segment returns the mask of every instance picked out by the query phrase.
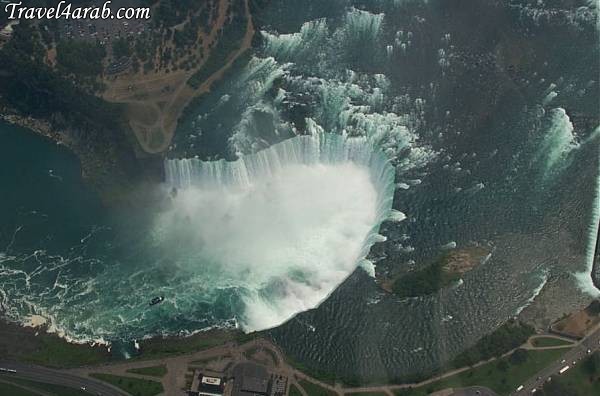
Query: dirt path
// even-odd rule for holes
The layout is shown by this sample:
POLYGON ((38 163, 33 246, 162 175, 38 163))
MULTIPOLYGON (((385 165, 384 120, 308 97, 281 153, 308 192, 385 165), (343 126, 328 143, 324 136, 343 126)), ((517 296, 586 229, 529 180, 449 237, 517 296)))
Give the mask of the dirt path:
POLYGON ((553 349, 570 348, 576 345, 577 341, 569 338, 552 334, 541 334, 535 335, 530 337, 525 345, 523 345, 523 349, 534 350, 544 350, 553 349), (533 340, 537 339, 539 338, 543 339, 547 338, 559 340, 569 344, 550 346, 540 347, 533 345, 533 340))
POLYGON ((223 67, 214 73, 195 90, 187 84, 187 80, 180 85, 172 101, 166 111, 161 112, 163 116, 161 122, 162 129, 165 139, 163 144, 158 152, 163 151, 167 148, 171 141, 177 125, 177 121, 181 115, 182 111, 193 98, 208 92, 214 82, 221 79, 224 74, 232 65, 251 45, 254 34, 254 27, 248 4, 248 0, 245 0, 245 10, 247 22, 246 32, 240 47, 237 51, 230 55, 228 60, 223 67))
POLYGON ((230 346, 225 345, 194 353, 175 357, 153 360, 138 360, 117 364, 82 368, 70 370, 72 374, 88 377, 92 373, 104 373, 139 378, 161 382, 166 395, 173 395, 180 394, 185 385, 185 375, 188 365, 195 360, 217 358, 225 354, 230 351, 230 346), (161 378, 130 373, 128 370, 136 368, 141 368, 164 365, 167 367, 167 374, 161 378))
MULTIPOLYGON (((180 70, 167 74, 163 73, 149 76, 141 74, 133 76, 125 75, 107 83, 109 87, 102 97, 108 101, 126 104, 129 123, 142 149, 148 153, 159 153, 165 151, 171 143, 176 128, 177 122, 183 111, 193 98, 208 92, 215 81, 219 80, 241 54, 245 52, 251 45, 254 32, 254 27, 249 7, 248 0, 245 0, 246 30, 239 49, 230 54, 224 66, 213 74, 195 90, 186 83, 195 73, 203 67, 206 61, 210 56, 205 57, 199 66, 188 71, 180 70)), ((226 22, 229 0, 219 0, 218 16, 210 32, 202 43, 206 54, 210 51, 210 46, 216 43, 218 33, 223 27, 226 22)))
MULTIPOLYGON (((421 387, 483 365, 498 359, 494 358, 476 363, 472 366, 456 369, 418 383, 396 385, 392 384, 347 388, 340 384, 332 385, 312 377, 296 369, 287 363, 283 352, 275 345, 265 339, 257 339, 241 345, 230 343, 189 354, 161 359, 149 360, 139 360, 96 367, 91 367, 69 370, 73 374, 87 377, 91 373, 98 372, 161 381, 167 395, 174 395, 180 393, 185 387, 186 382, 185 375, 189 370, 189 366, 198 366, 193 361, 206 360, 212 360, 227 356, 228 361, 236 363, 247 361, 247 351, 268 350, 275 358, 272 363, 267 364, 269 371, 284 375, 288 378, 288 388, 295 385, 303 396, 308 396, 306 390, 300 385, 300 381, 307 381, 326 389, 338 395, 352 395, 358 393, 371 393, 378 392, 393 396, 395 390, 413 387, 421 387), (130 369, 154 366, 166 365, 168 372, 162 379, 126 372, 130 369)), ((519 347, 533 350, 556 349, 563 349, 572 347, 571 345, 554 347, 545 347, 537 348, 530 346, 531 339, 545 335, 539 335, 530 337, 527 343, 519 347)), ((499 358, 510 356, 518 347, 503 354, 499 358)), ((563 339, 555 336, 554 338, 563 339)))
POLYGON ((303 396, 309 396, 302 386, 296 381, 294 379, 293 383, 299 391, 303 396))
MULTIPOLYGON (((304 396, 309 396, 298 382, 302 380, 310 382, 328 390, 338 395, 349 395, 362 392, 379 392, 394 396, 393 391, 405 388, 423 386, 436 381, 487 363, 496 359, 493 359, 478 363, 473 366, 454 370, 422 382, 412 384, 370 386, 351 388, 345 388, 340 384, 332 385, 312 377, 298 370, 286 363, 283 352, 276 346, 268 341, 262 339, 258 339, 238 346, 232 343, 189 354, 162 359, 150 360, 138 360, 117 364, 113 364, 95 367, 88 367, 69 370, 72 374, 87 377, 91 373, 104 373, 152 380, 161 382, 167 395, 174 395, 180 393, 185 386, 185 376, 189 365, 198 360, 215 359, 221 356, 229 355, 233 361, 237 363, 248 360, 243 353, 258 347, 270 350, 276 357, 277 363, 268 367, 272 371, 289 377, 289 387, 294 383, 304 396), (168 372, 162 379, 126 372, 130 369, 154 366, 166 365, 168 372)), ((514 351, 509 351, 502 356, 507 356, 514 351)))

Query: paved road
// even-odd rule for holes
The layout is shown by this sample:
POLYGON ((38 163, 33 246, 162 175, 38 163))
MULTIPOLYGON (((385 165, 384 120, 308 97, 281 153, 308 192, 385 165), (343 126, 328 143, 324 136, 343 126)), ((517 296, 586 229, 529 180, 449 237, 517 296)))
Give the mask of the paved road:
MULTIPOLYGON (((53 370, 38 366, 9 362, 0 361, 0 367, 18 370, 15 374, 0 372, 0 381, 4 378, 9 379, 13 376, 76 388, 84 387, 93 394, 98 394, 108 396, 122 396, 127 395, 119 389, 86 377, 91 372, 104 372, 121 375, 136 376, 126 372, 127 369, 152 365, 164 364, 169 368, 168 373, 161 381, 165 389, 165 393, 171 395, 181 394, 181 390, 185 385, 185 379, 183 375, 190 362, 207 358, 228 355, 237 362, 246 360, 242 352, 259 346, 272 351, 278 361, 270 368, 290 378, 290 383, 295 383, 295 378, 304 379, 317 384, 329 390, 338 395, 349 395, 360 392, 381 392, 387 395, 393 395, 393 391, 411 386, 422 386, 440 379, 470 369, 466 368, 447 373, 437 378, 430 379, 419 384, 386 385, 356 388, 344 388, 339 384, 333 386, 310 377, 287 364, 282 353, 278 347, 263 339, 258 339, 239 346, 228 344, 189 354, 151 361, 133 361, 90 368, 83 368, 68 370, 53 370)), ((591 334, 563 355, 572 364, 572 360, 577 362, 587 355, 587 350, 596 351, 600 346, 600 324, 591 334)), ((533 388, 540 388, 548 377, 555 374, 567 363, 563 363, 559 360, 539 373, 524 384, 524 390, 512 394, 518 396, 530 395, 533 388)), ((455 389, 453 395, 460 396, 491 396, 495 394, 485 387, 470 387, 462 389, 455 389)), ((476 366, 488 363, 480 362, 476 366)), ((504 355, 508 355, 513 351, 509 351, 504 355)))
POLYGON ((521 396, 535 394, 534 389, 541 389, 545 381, 553 375, 560 375, 559 370, 568 365, 571 367, 580 363, 580 361, 588 355, 587 350, 594 351, 600 349, 600 325, 595 330, 563 355, 560 359, 543 369, 523 384, 522 384, 524 388, 518 392, 516 390, 511 394, 521 396))
POLYGON ((127 394, 112 386, 91 379, 68 374, 62 371, 50 369, 38 366, 12 362, 0 361, 0 367, 16 370, 16 373, 12 373, 0 372, 0 379, 20 378, 25 379, 32 380, 44 383, 53 384, 79 389, 84 386, 87 392, 94 395, 111 396, 126 396, 127 394))

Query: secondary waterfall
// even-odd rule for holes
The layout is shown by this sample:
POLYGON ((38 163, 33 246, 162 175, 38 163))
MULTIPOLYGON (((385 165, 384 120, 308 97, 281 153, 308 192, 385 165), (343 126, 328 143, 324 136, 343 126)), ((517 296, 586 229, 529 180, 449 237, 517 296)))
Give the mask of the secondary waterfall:
POLYGON ((380 224, 390 218, 394 188, 394 170, 386 157, 372 146, 366 138, 349 138, 332 134, 318 134, 288 139, 255 154, 244 156, 233 162, 219 161, 206 162, 198 159, 171 159, 165 161, 166 181, 171 188, 177 189, 173 202, 173 209, 164 214, 158 224, 157 238, 193 239, 188 246, 194 259, 188 266, 204 273, 218 274, 211 280, 215 287, 233 287, 241 294, 244 307, 238 318, 245 330, 258 330, 278 325, 298 312, 315 307, 360 265, 373 275, 373 266, 365 259, 371 246, 382 237, 378 233, 380 224))
MULTIPOLYGON (((591 219, 588 227, 586 255, 586 271, 578 275, 580 282, 582 288, 590 294, 596 296, 600 295, 600 268, 594 266, 595 255, 598 248, 599 250, 600 216, 600 151, 598 151, 596 162, 597 174, 595 184, 592 208, 591 219)), ((590 137, 588 142, 600 141, 600 126, 590 137)))

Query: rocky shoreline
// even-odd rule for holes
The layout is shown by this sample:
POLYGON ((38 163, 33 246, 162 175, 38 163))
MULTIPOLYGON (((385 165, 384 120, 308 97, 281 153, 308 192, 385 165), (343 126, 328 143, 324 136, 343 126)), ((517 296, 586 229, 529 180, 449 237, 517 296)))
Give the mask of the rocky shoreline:
MULTIPOLYGON (((441 271, 446 275, 455 277, 459 277, 472 270, 482 263, 486 261, 491 252, 490 248, 477 245, 475 246, 468 246, 448 252, 437 258, 425 266, 425 269, 432 265, 440 264, 439 262, 441 259, 441 271)), ((408 276, 405 274, 393 274, 389 275, 381 274, 376 277, 378 286, 384 291, 393 295, 395 282, 401 281, 403 277, 408 276)), ((441 289, 446 285, 440 285, 441 289)))
POLYGON ((256 337, 258 333, 246 334, 234 329, 212 329, 192 334, 163 336, 157 335, 140 340, 138 344, 138 353, 133 356, 127 356, 123 351, 117 350, 110 344, 90 342, 76 342, 68 339, 50 330, 47 323, 39 317, 33 317, 26 323, 15 323, 2 316, 0 311, 0 356, 6 359, 32 363, 55 368, 72 368, 103 365, 133 359, 144 359, 161 358, 183 354, 231 342, 245 342, 256 337))
POLYGON ((5 122, 28 129, 59 144, 63 144, 68 147, 70 146, 70 142, 65 135, 54 129, 52 127, 50 123, 46 121, 20 115, 16 112, 6 108, 0 108, 0 119, 5 122))
POLYGON ((92 136, 101 136, 100 140, 93 138, 87 130, 67 127, 63 129, 57 128, 52 121, 22 115, 13 109, 5 107, 0 107, 0 120, 19 127, 26 128, 37 135, 63 146, 73 153, 80 161, 82 179, 97 193, 104 204, 108 206, 131 206, 131 202, 139 202, 139 199, 148 196, 148 185, 162 181, 162 156, 140 156, 135 146, 128 137, 126 130, 118 131, 110 131, 112 135, 121 134, 120 138, 112 138, 108 132, 98 131, 92 136))

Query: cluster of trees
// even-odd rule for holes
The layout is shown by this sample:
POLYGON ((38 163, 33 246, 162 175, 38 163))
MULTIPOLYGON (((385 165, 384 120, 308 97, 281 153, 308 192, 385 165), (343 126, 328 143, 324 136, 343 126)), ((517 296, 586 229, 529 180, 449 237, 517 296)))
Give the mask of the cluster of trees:
POLYGON ((103 60, 106 56, 106 49, 98 43, 94 43, 85 41, 73 40, 62 40, 57 45, 57 55, 56 59, 58 64, 66 72, 72 73, 79 77, 95 77, 101 75, 103 70, 103 60))
MULTIPOLYGON (((93 134, 100 129, 117 129, 121 114, 118 106, 104 101, 82 90, 66 75, 56 72, 44 62, 44 52, 39 50, 39 38, 34 27, 25 20, 15 27, 15 33, 12 38, 0 51, 0 97, 4 104, 24 115, 52 121, 57 128, 64 128, 73 127, 79 130, 86 130, 88 134, 93 134)), ((72 60, 74 53, 70 53, 65 59, 72 60)))
MULTIPOLYGON (((544 383, 543 388, 537 393, 542 396, 587 396, 587 390, 584 395, 581 390, 573 386, 573 381, 579 381, 575 379, 570 379, 558 376, 554 376, 552 381, 544 383)), ((600 352, 597 351, 586 358, 582 363, 582 370, 593 389, 600 387, 600 352)))
POLYGON ((179 24, 185 21, 190 10, 198 9, 206 4, 206 0, 171 0, 169 1, 161 1, 154 11, 153 16, 153 23, 160 28, 171 27, 179 24))
POLYGON ((155 44, 145 35, 144 35, 135 41, 134 49, 136 57, 141 61, 144 62, 148 61, 152 56, 154 52, 155 48, 155 44))
POLYGON ((192 23, 188 23, 180 30, 176 28, 173 32, 173 42, 176 48, 184 48, 193 45, 197 41, 198 37, 198 26, 192 23))
POLYGON ((36 32, 36 27, 21 19, 20 24, 16 26, 14 37, 0 49, 0 103, 24 116, 29 116, 48 121, 55 130, 59 130, 69 136, 77 153, 82 156, 82 161, 94 167, 86 170, 97 187, 122 183, 129 185, 127 181, 130 177, 136 177, 138 170, 133 153, 124 133, 122 108, 116 104, 109 103, 83 90, 71 76, 54 69, 45 63, 45 51, 39 51, 39 36, 36 32))
POLYGON ((392 286, 392 291, 400 297, 414 297, 432 294, 444 287, 460 279, 460 274, 450 273, 444 270, 444 266, 446 262, 446 257, 442 256, 430 265, 423 269, 410 273, 395 280, 392 286))
MULTIPOLYGON (((120 47, 124 50, 119 49, 119 54, 126 56, 133 56, 132 65, 135 71, 139 70, 141 66, 144 73, 164 69, 168 72, 171 70, 184 69, 188 70, 197 66, 204 56, 202 38, 200 34, 201 29, 207 32, 211 30, 211 23, 217 10, 217 2, 213 0, 206 1, 190 0, 179 0, 172 2, 161 2, 154 11, 153 20, 154 30, 146 33, 136 39, 134 44, 130 46, 129 51, 125 51, 125 46, 120 47)), ((153 5, 157 0, 146 0, 146 4, 153 5)))
POLYGON ((216 45, 211 50, 209 55, 201 69, 196 72, 188 81, 189 85, 196 89, 207 79, 213 74, 224 66, 232 52, 239 48, 246 31, 247 23, 243 0, 232 0, 229 11, 231 16, 228 22, 219 33, 219 37, 216 45))
POLYGON ((503 359, 499 360, 496 366, 499 371, 506 372, 510 367, 510 365, 520 365, 526 362, 528 358, 528 354, 525 349, 519 348, 510 355, 508 360, 503 359))
POLYGON ((128 57, 132 55, 132 50, 130 46, 129 39, 121 37, 113 41, 112 46, 112 50, 113 58, 117 60, 124 57, 128 57))
MULTIPOLYGON (((457 368, 472 365, 480 361, 500 356, 510 350, 516 348, 526 342, 529 337, 535 333, 534 328, 530 326, 515 320, 510 320, 491 333, 483 337, 473 346, 455 357, 451 362, 451 366, 457 368)), ((526 354, 517 350, 510 359, 511 363, 522 363, 526 358, 526 354)))

